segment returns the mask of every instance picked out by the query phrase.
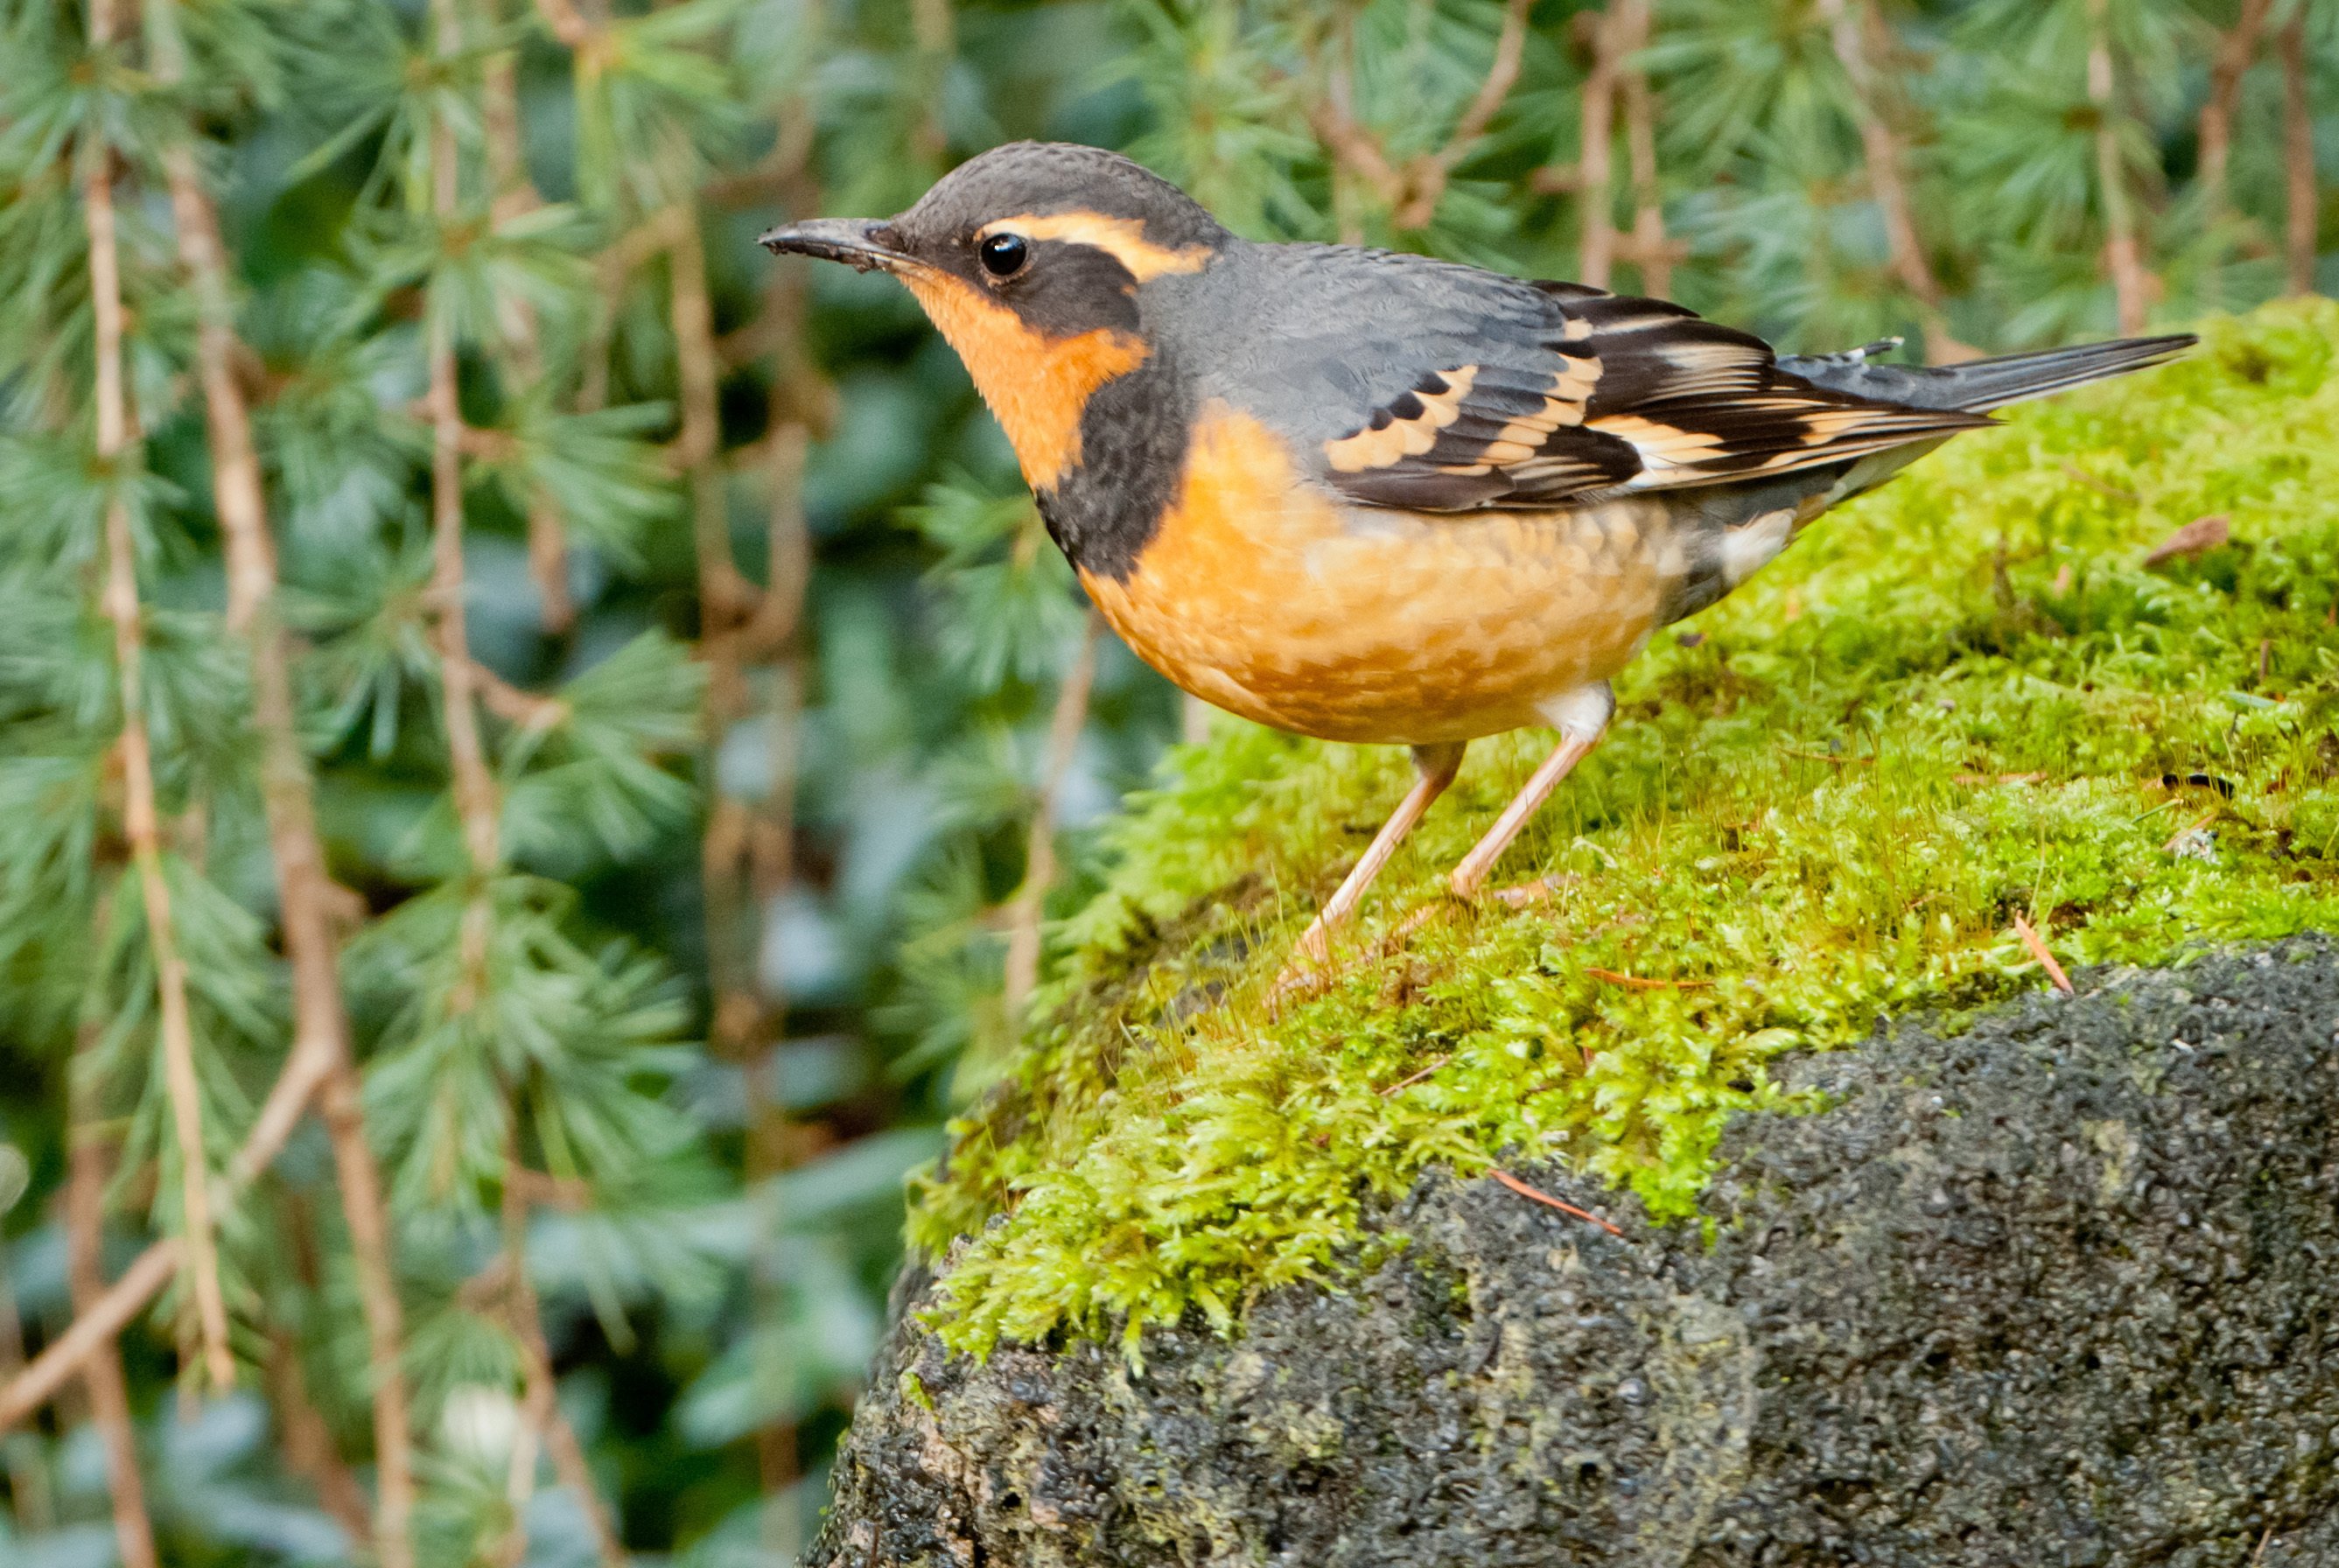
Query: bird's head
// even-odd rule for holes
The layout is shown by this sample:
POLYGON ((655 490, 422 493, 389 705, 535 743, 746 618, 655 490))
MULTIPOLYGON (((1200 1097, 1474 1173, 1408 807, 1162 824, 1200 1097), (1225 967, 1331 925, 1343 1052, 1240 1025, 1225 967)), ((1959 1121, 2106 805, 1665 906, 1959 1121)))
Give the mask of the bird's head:
POLYGON ((1148 292, 1163 280, 1190 277, 1209 266, 1231 237, 1208 212, 1174 186, 1119 154, 1072 144, 1022 143, 996 148, 955 169, 905 212, 886 220, 814 220, 782 226, 759 238, 775 253, 799 253, 888 271, 901 279, 958 354, 1010 439, 1034 489, 1051 490, 1080 459, 1080 418, 1095 389, 1143 365, 1158 350, 1147 329, 1148 292))

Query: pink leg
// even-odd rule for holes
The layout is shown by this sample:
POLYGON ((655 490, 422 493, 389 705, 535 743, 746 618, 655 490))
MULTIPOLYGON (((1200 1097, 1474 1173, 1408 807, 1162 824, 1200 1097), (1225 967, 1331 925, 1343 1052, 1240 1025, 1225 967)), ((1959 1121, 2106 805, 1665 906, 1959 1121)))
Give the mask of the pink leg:
POLYGON ((1459 862, 1448 883, 1455 895, 1467 899, 1476 894, 1495 863, 1577 763, 1599 744, 1613 713, 1614 701, 1604 683, 1573 693, 1549 705, 1547 712, 1563 733, 1561 741, 1475 847, 1459 862))
POLYGON ((1351 914, 1376 877, 1429 807, 1448 786, 1458 772, 1466 742, 1412 748, 1417 780, 1377 834, 1367 852, 1298 941, 1297 953, 1300 961, 1321 963, 1328 957, 1327 934, 1351 914))

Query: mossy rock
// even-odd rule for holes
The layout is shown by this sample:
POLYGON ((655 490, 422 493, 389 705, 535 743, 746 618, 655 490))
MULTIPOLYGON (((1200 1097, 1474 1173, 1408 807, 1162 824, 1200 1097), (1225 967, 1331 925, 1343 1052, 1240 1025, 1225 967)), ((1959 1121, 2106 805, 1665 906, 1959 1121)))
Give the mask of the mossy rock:
MULTIPOLYGON (((1895 1568, 2166 1564, 2170 1568, 2306 1568, 2339 1560, 2339 962, 2317 940, 2156 973, 2079 975, 2082 996, 2026 999, 1949 1036, 1912 1026, 1852 1051, 1800 1057, 1781 1076, 1831 1102, 1821 1115, 1751 1112, 1725 1131, 1702 1209, 1712 1229, 1627 1219, 1618 1238, 1485 1180, 1433 1173, 1370 1221, 1411 1243, 1341 1291, 1289 1286, 1258 1299, 1231 1339, 1198 1324, 1147 1332, 1142 1371, 1106 1344, 956 1356, 912 1321, 896 1336, 846 1445, 820 1563, 1074 1568, 1281 1564, 1309 1568, 1722 1568, 1853 1563, 1895 1568)), ((1588 1207, 1599 1193, 1543 1169, 1529 1174, 1588 1207)))
MULTIPOLYGON (((1404 785, 1402 755, 1227 727, 1110 831, 1103 884, 1055 927, 1057 965, 1029 1047, 1002 1066, 913 1198, 912 1238, 933 1268, 893 1349, 1023 1366, 1106 1366, 1139 1389, 1167 1354, 1237 1356, 1292 1301, 1337 1316, 1360 1282, 1422 1267, 1440 1193, 1490 1195, 1489 1169, 1561 1171, 1582 1206, 1630 1219, 1636 1248, 1685 1260, 1744 1245, 1745 1205, 1718 1202, 1726 1129, 1836 1123, 1808 1078, 1779 1068, 1871 1040, 1880 1021, 1925 1014, 1941 1032, 2045 983, 2018 918, 2070 967, 2158 965, 2339 924, 2339 306, 2314 301, 2206 325, 2204 350, 2180 364, 2016 414, 2006 429, 1961 439, 1878 494, 1826 519, 1751 585, 1653 647, 1620 685, 1619 725, 1497 871, 1538 896, 1460 907, 1441 897, 1441 876, 1542 754, 1546 735, 1481 744, 1345 937, 1328 989, 1278 1008, 1269 989, 1293 939, 1404 785), (2229 519, 2228 544, 2147 565, 2156 543, 2208 515, 2229 519)), ((845 1528, 884 1495, 871 1465, 903 1407, 883 1389, 848 1448, 845 1528)), ((973 1469, 1007 1461, 943 1423, 935 1437, 973 1469)), ((949 1376, 985 1388, 997 1375, 952 1360, 949 1376)), ((1314 1355, 1347 1354, 1327 1326, 1314 1355)))

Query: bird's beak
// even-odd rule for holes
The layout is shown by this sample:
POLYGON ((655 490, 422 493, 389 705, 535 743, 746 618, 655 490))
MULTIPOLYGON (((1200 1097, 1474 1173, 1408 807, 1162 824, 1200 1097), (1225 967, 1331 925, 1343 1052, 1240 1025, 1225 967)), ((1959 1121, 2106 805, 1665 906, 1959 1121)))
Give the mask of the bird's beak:
POLYGON ((888 221, 863 219, 814 219, 785 225, 760 234, 758 242, 775 254, 795 253, 843 262, 863 271, 877 269, 894 271, 917 264, 916 260, 896 248, 897 234, 888 221))

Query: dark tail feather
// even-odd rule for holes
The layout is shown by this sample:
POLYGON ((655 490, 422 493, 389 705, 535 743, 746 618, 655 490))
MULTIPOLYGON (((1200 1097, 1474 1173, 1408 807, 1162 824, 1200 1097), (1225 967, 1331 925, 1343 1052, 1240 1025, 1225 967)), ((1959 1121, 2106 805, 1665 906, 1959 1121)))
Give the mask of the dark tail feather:
POLYGON ((2161 363, 2196 345, 2198 339, 2190 333, 2117 340, 2017 354, 1932 368, 1956 408, 1982 412, 2059 391, 2074 386, 2161 363))

